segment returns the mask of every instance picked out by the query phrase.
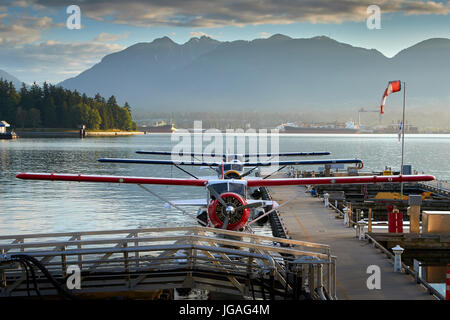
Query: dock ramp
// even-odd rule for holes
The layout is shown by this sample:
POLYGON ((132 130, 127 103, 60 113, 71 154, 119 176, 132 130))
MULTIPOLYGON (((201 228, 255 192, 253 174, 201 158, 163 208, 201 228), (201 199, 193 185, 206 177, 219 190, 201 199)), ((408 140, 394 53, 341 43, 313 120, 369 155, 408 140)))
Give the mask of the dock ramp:
POLYGON ((185 227, 134 229, 0 236, 0 297, 31 297, 62 296, 68 298, 100 298, 121 296, 130 298, 149 299, 157 298, 156 291, 179 289, 200 289, 246 299, 336 299, 336 257, 332 256, 329 246, 315 243, 197 226, 185 227))

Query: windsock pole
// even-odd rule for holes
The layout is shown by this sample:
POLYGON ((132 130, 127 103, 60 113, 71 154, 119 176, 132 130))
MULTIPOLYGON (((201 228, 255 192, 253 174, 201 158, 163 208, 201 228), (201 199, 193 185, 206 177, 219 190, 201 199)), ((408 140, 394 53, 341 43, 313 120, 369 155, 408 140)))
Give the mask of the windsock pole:
MULTIPOLYGON (((406 84, 407 83, 403 82, 403 106, 402 125, 402 143, 401 166, 401 170, 400 174, 403 175, 404 171, 404 159, 405 139, 405 110, 406 90, 406 84)), ((401 199, 403 202, 403 181, 401 184, 401 199)))

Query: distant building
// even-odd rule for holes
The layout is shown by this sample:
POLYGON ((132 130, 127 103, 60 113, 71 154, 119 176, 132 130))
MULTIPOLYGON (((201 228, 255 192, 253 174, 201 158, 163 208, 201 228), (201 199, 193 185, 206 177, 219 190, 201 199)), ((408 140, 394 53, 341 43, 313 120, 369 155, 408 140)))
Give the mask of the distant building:
POLYGON ((14 132, 12 131, 8 132, 6 128, 10 127, 10 123, 9 125, 6 121, 0 121, 0 139, 14 139, 18 138, 18 135, 14 132))
POLYGON ((8 127, 10 127, 10 123, 9 125, 6 121, 0 121, 0 134, 4 134, 8 131, 5 129, 8 127))

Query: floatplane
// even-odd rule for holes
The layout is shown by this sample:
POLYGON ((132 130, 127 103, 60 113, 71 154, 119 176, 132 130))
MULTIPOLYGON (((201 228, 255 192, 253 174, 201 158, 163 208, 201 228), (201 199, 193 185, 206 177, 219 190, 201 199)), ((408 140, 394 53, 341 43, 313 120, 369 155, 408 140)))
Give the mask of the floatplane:
POLYGON ((151 151, 139 150, 135 152, 139 154, 162 155, 171 156, 171 160, 147 159, 101 158, 97 161, 101 162, 118 163, 141 164, 168 165, 174 166, 197 180, 195 175, 183 169, 181 166, 197 166, 203 168, 211 168, 216 172, 219 178, 226 179, 241 179, 248 176, 260 167, 266 167, 277 166, 277 170, 262 178, 265 179, 282 170, 288 166, 313 165, 318 165, 355 164, 359 170, 363 168, 363 162, 359 159, 336 159, 314 160, 294 160, 284 161, 276 160, 280 157, 307 156, 320 156, 329 155, 331 152, 296 152, 278 153, 256 154, 229 154, 185 153, 177 153, 161 151, 151 151), (204 159, 214 159, 212 160, 202 160, 204 159), (250 170, 245 171, 248 167, 250 170), (256 161, 253 159, 261 159, 256 161), (198 157, 201 157, 199 161, 198 157))
MULTIPOLYGON (((229 183, 222 180, 234 179, 233 185, 240 195, 245 198, 250 212, 250 219, 263 223, 268 220, 268 215, 278 207, 278 202, 262 198, 262 193, 259 187, 246 187, 238 180, 267 179, 288 166, 309 165, 335 165, 354 164, 360 170, 363 166, 362 160, 356 159, 288 160, 279 161, 279 157, 294 157, 319 156, 330 155, 328 151, 310 152, 258 153, 235 154, 229 153, 224 154, 206 153, 178 153, 162 151, 155 151, 137 150, 137 154, 171 156, 171 160, 147 159, 99 158, 98 162, 136 164, 165 165, 173 165, 196 180, 200 178, 181 167, 188 166, 196 166, 202 169, 209 168, 215 171, 218 177, 201 177, 210 181, 211 188, 220 193, 230 190, 229 183), (276 168, 271 173, 261 177, 253 177, 249 175, 261 167, 270 167, 276 168)), ((208 223, 209 203, 217 198, 210 189, 207 197, 200 199, 192 199, 166 202, 165 206, 180 209, 180 206, 192 206, 199 207, 196 218, 206 224, 208 223)), ((228 227, 227 219, 222 225, 223 215, 220 220, 209 217, 214 225, 220 225, 224 228, 228 227)))
MULTIPOLYGON (((288 178, 266 179, 266 177, 252 177, 252 179, 242 179, 248 171, 244 173, 244 166, 256 167, 269 165, 265 162, 256 162, 246 161, 248 157, 242 155, 243 162, 236 157, 232 161, 216 163, 191 161, 182 164, 195 165, 204 165, 211 166, 216 169, 220 167, 220 176, 201 178, 190 174, 191 178, 130 177, 122 176, 42 173, 21 173, 16 176, 20 179, 32 180, 66 181, 85 182, 135 184, 177 209, 188 214, 181 206, 199 206, 206 209, 207 216, 206 221, 195 217, 201 225, 235 231, 251 231, 251 225, 287 203, 292 199, 288 200, 282 204, 278 204, 274 201, 270 200, 251 199, 249 195, 249 188, 255 188, 285 186, 316 185, 349 184, 403 183, 435 180, 434 176, 428 175, 353 176, 343 177, 297 178, 288 178), (201 199, 174 201, 168 201, 145 186, 146 185, 163 185, 201 187, 206 189, 206 197, 201 199), (273 207, 255 219, 251 219, 250 209, 269 207, 273 207), (225 165, 230 165, 229 171, 225 170, 225 165), (243 167, 232 167, 233 163, 243 167)), ((105 162, 115 162, 182 165, 170 160, 120 159, 99 159, 105 162)), ((277 164, 282 166, 287 165, 305 164, 302 159, 294 161, 277 161, 277 164)), ((313 164, 326 163, 332 163, 338 160, 305 160, 316 162, 313 164)), ((353 163, 363 163, 358 159, 341 159, 353 163)))

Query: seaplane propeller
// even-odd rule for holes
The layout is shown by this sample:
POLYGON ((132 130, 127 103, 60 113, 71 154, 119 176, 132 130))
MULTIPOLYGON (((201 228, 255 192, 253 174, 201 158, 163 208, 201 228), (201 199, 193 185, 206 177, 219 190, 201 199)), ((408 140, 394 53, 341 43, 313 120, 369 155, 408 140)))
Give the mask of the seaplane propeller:
POLYGON ((245 199, 238 194, 231 192, 226 192, 219 195, 210 184, 207 188, 214 198, 209 204, 208 209, 208 213, 209 219, 214 226, 223 229, 238 230, 243 228, 247 222, 250 216, 250 209, 253 208, 264 206, 264 202, 259 202, 247 203, 245 199))

